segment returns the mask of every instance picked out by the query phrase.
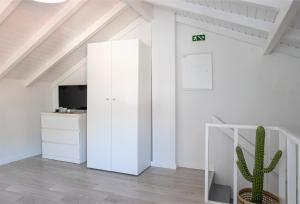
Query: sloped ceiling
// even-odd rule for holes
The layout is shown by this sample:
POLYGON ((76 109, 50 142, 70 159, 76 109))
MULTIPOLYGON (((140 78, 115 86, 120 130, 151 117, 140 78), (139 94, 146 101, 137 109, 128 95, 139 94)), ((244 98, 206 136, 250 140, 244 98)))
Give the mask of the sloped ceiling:
POLYGON ((42 81, 51 82, 55 81, 56 80, 58 76, 60 76, 64 73, 71 67, 72 67, 86 57, 86 50, 87 43, 98 42, 109 40, 110 40, 113 35, 119 32, 138 17, 136 13, 129 9, 123 13, 117 18, 87 41, 87 42, 82 45, 68 56, 64 58, 46 74, 41 78, 42 81))
POLYGON ((29 0, 22 0, 0 25, 0 78, 7 78, 24 80, 24 83, 30 85, 37 81, 54 81, 71 67, 86 57, 86 43, 107 40, 113 35, 125 27, 140 16, 124 2, 117 0, 74 0, 59 4, 45 4, 36 2, 29 0))
POLYGON ((300 4, 300 0, 212 0, 145 0, 146 2, 173 10, 176 14, 177 22, 197 27, 228 37, 241 41, 260 46, 263 54, 269 54, 274 50, 283 52, 296 57, 300 57, 300 51, 299 47, 300 39, 300 31, 299 27, 300 23, 300 16, 299 12, 300 4), (279 49, 283 45, 285 49, 279 49))
POLYGON ((65 47, 81 33, 94 23, 98 19, 111 9, 116 3, 114 0, 110 1, 101 1, 101 5, 98 0, 92 0, 83 5, 78 12, 77 12, 68 20, 60 27, 50 36, 38 47, 34 50, 20 63, 9 73, 8 77, 17 78, 23 79, 29 77, 31 73, 32 73, 40 67, 46 62, 53 56, 65 47))
POLYGON ((167 0, 70 0, 60 4, 45 4, 27 0, 0 0, 0 78, 8 78, 24 80, 24 85, 30 85, 38 81, 53 82, 71 68, 85 59, 86 55, 86 44, 90 42, 109 40, 111 36, 123 29, 141 16, 148 20, 152 17, 146 11, 150 4, 172 10, 176 13, 176 22, 202 28, 212 32, 262 47, 262 53, 270 54, 274 50, 296 57, 300 57, 300 22, 299 1, 285 0, 167 0))

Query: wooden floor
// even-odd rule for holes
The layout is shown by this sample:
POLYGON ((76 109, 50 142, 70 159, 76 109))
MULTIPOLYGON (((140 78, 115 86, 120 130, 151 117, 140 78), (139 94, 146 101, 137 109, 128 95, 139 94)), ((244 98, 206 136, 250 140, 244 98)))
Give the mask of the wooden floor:
POLYGON ((0 166, 0 204, 12 203, 35 204, 46 204, 50 203, 61 204, 92 204, 97 203, 106 204, 119 203, 136 204, 157 203, 161 204, 165 203, 180 204, 203 203, 204 191, 204 171, 181 168, 176 170, 171 170, 151 167, 138 177, 127 175, 95 170, 87 169, 85 165, 79 165, 49 160, 45 160, 40 157, 35 157, 12 163, 8 165, 0 166))

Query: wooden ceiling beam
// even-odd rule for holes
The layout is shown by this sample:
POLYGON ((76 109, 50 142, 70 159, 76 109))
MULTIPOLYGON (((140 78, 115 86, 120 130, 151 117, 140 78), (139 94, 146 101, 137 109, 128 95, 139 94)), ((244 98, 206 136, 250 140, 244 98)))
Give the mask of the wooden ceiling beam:
POLYGON ((151 4, 144 2, 140 0, 122 0, 126 3, 141 16, 146 20, 146 21, 151 22, 153 17, 153 6, 151 4))
POLYGON ((270 54, 279 42, 281 41, 282 37, 287 31, 289 27, 293 21, 300 7, 299 4, 300 2, 296 0, 286 0, 282 6, 277 17, 274 25, 270 33, 269 34, 267 41, 262 51, 264 55, 266 55, 270 54))
POLYGON ((145 0, 148 2, 158 6, 167 7, 172 9, 176 11, 181 11, 190 13, 196 15, 200 15, 219 20, 226 21, 239 25, 263 31, 268 32, 272 29, 273 25, 274 24, 266 21, 265 21, 252 18, 248 18, 248 17, 228 12, 215 9, 200 5, 198 5, 180 0, 145 0))
POLYGON ((36 71, 28 77, 25 81, 25 86, 29 86, 35 82, 44 74, 51 69, 51 68, 74 50, 79 47, 96 33, 100 30, 104 28, 105 26, 111 22, 118 16, 127 8, 127 4, 120 2, 109 11, 81 33, 73 40, 63 48, 56 55, 52 57, 47 61, 36 71))
POLYGON ((10 70, 11 70, 27 56, 37 47, 45 40, 60 26, 70 17, 81 7, 82 7, 84 3, 88 0, 78 0, 74 1, 72 0, 65 4, 63 8, 47 22, 23 45, 10 57, 0 66, 0 79, 6 76, 10 70))
POLYGON ((186 25, 202 29, 207 31, 233 39, 253 45, 260 46, 262 46, 265 42, 266 41, 262 38, 260 38, 253 36, 252 36, 239 32, 233 31, 230 29, 225 28, 211 24, 207 23, 197 20, 182 16, 178 15, 176 17, 176 22, 186 25))
POLYGON ((282 4, 282 1, 284 0, 241 0, 241 1, 254 4, 263 6, 268 7, 274 8, 276 9, 280 9, 282 4))
POLYGON ((5 20, 15 9, 21 2, 21 0, 3 0, 5 1, 1 1, 0 8, 0 24, 2 24, 5 20))

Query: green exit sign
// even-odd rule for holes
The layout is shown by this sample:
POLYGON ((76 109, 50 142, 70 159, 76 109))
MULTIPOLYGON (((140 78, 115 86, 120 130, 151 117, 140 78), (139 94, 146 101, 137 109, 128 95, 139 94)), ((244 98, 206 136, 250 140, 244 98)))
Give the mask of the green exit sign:
POLYGON ((205 41, 205 39, 206 39, 204 34, 199 34, 201 35, 193 35, 192 37, 192 41, 205 41))

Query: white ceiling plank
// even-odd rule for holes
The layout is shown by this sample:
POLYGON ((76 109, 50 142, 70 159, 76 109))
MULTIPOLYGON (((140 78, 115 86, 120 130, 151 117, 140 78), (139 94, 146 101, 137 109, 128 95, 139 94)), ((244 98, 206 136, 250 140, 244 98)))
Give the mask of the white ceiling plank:
POLYGON ((104 15, 84 31, 80 34, 72 41, 59 52, 49 60, 36 71, 25 80, 25 86, 29 86, 39 79, 41 76, 49 70, 62 59, 69 54, 74 50, 79 47, 96 33, 103 28, 118 16, 127 8, 127 4, 120 2, 104 15))
POLYGON ((144 22, 145 22, 142 18, 138 18, 132 22, 123 29, 116 34, 112 37, 110 39, 111 41, 115 40, 119 40, 125 36, 127 34, 133 30, 137 27, 144 22))
POLYGON ((177 15, 176 18, 176 22, 181 23, 186 25, 195 27, 220 35, 227 37, 243 42, 257 46, 261 46, 265 43, 265 39, 252 36, 245 34, 239 32, 233 31, 230 29, 228 29, 208 23, 205 23, 201 21, 189 18, 183 16, 177 15))
MULTIPOLYGON (((64 73, 56 80, 53 82, 52 87, 54 87, 58 85, 66 79, 72 74, 82 67, 82 66, 86 65, 86 57, 85 57, 82 59, 76 64, 73 67, 69 69, 64 73)), ((144 22, 145 22, 142 18, 138 18, 132 22, 123 29, 116 34, 114 36, 109 39, 112 40, 118 40, 122 39, 125 35, 133 30, 138 26, 144 22)))
POLYGON ((239 0, 242 2, 253 3, 251 4, 261 5, 267 7, 276 8, 274 9, 279 9, 281 8, 282 2, 284 0, 239 0))
POLYGON ((69 69, 64 73, 53 83, 52 87, 53 87, 61 83, 75 72, 79 69, 86 64, 86 58, 84 58, 79 61, 79 62, 69 69))
POLYGON ((282 53, 293 57, 300 58, 300 49, 298 48, 292 47, 285 44, 280 44, 274 51, 274 53, 279 52, 277 53, 282 53))
POLYGON ((294 19, 299 9, 299 2, 296 2, 296 0, 287 0, 281 8, 275 22, 274 26, 272 30, 269 34, 267 41, 263 49, 263 54, 266 55, 270 54, 278 43, 279 43, 282 37, 285 33, 294 19))
POLYGON ((283 41, 295 42, 300 43, 300 29, 289 28, 285 35, 284 34, 282 42, 283 41))
POLYGON ((21 2, 21 0, 2 0, 0 3, 0 24, 4 22, 4 21, 14 10, 21 2))
POLYGON ((183 0, 145 0, 148 2, 159 6, 168 7, 174 10, 188 12, 193 14, 206 16, 215 19, 232 22, 232 23, 263 31, 268 32, 272 29, 273 25, 273 23, 256 19, 232 13, 215 9, 200 5, 198 5, 182 1, 183 0))
POLYGON ((59 12, 48 21, 50 22, 46 22, 44 26, 39 29, 28 41, 9 58, 5 61, 3 65, 0 66, 0 79, 6 76, 9 71, 11 70, 37 47, 46 39, 60 26, 71 16, 88 0, 77 0, 75 1, 70 1, 64 5, 60 12, 59 12))
POLYGON ((122 0, 125 2, 147 21, 151 22, 153 17, 153 6, 151 4, 144 2, 140 0, 122 0))

